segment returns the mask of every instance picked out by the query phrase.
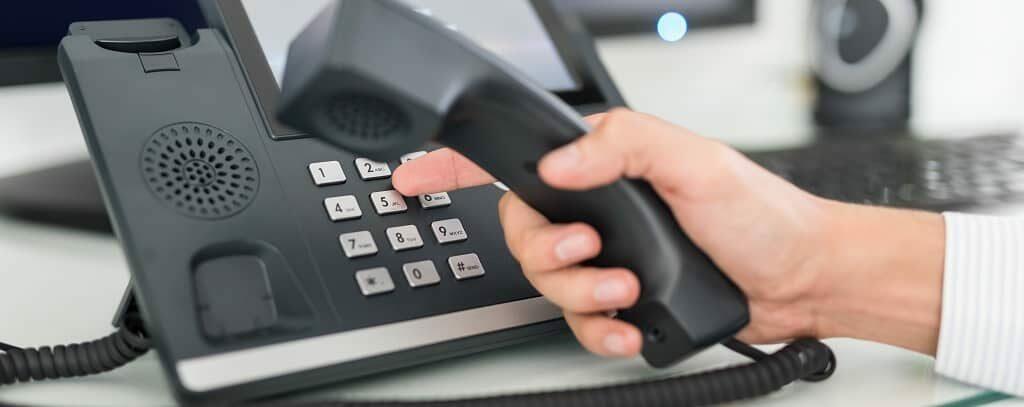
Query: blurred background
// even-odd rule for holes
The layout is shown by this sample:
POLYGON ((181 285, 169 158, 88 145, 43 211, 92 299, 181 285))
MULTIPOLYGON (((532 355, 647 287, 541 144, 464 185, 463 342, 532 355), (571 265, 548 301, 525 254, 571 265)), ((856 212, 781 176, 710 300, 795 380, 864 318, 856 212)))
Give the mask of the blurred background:
MULTIPOLYGON (((970 2, 951 0, 554 0, 564 13, 580 19, 595 36, 600 54, 631 108, 658 115, 709 137, 721 139, 749 153, 765 165, 813 192, 839 199, 943 210, 992 200, 1007 201, 1024 191, 1024 182, 1004 173, 1024 165, 1015 137, 1024 115, 1024 59, 1024 27, 1014 20, 1024 12, 1024 3, 1016 0, 985 0, 970 2), (1008 164, 993 171, 1000 190, 984 195, 974 173, 963 175, 958 167, 989 160, 988 151, 1004 152, 991 160, 1008 164), (970 139, 993 134, 1003 135, 998 141, 965 145, 921 145, 917 141, 970 139), (902 202, 891 202, 889 195, 900 188, 906 193, 902 202), (946 165, 950 155, 968 155, 956 165, 946 165), (835 166, 835 156, 843 156, 843 166, 822 171, 822 165, 835 166), (923 185, 927 177, 941 178, 943 185, 923 185), (866 176, 857 165, 877 170, 866 176), (930 197, 923 197, 917 190, 929 190, 930 197), (946 172, 930 175, 937 167, 946 172)), ((0 127, 0 178, 86 158, 79 127, 56 68, 55 47, 71 21, 166 16, 180 19, 191 30, 206 25, 194 0, 153 2, 118 0, 95 2, 41 0, 19 5, 17 12, 0 14, 0 127)), ((0 180, 0 207, 4 201, 3 184, 0 180)))

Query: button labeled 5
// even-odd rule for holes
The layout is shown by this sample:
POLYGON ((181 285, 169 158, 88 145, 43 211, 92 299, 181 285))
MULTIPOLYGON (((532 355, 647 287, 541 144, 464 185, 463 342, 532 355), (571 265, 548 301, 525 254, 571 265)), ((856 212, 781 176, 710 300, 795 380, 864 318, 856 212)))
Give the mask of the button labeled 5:
POLYGON ((388 214, 406 212, 408 208, 403 196, 398 192, 394 190, 385 191, 372 193, 370 197, 376 211, 380 215, 384 215, 388 214))

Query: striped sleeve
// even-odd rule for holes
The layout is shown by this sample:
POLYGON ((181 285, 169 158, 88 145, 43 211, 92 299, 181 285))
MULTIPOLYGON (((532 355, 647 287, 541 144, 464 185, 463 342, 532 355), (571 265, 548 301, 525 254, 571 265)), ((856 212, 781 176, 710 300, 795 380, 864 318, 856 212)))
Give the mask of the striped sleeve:
POLYGON ((936 371, 945 376, 975 385, 1018 396, 1024 396, 1024 219, 991 217, 946 213, 946 255, 943 282, 941 326, 936 361, 936 371))

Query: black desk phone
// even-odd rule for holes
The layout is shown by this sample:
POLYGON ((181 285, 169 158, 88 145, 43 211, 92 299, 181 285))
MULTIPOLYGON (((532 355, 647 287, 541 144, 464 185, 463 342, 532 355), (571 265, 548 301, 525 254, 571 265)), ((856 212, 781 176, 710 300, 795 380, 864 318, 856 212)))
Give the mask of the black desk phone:
MULTIPOLYGON (((487 186, 408 199, 392 190, 391 170, 441 143, 469 157, 554 221, 587 221, 601 232, 606 246, 594 265, 630 267, 642 282, 640 303, 618 315, 644 331, 643 357, 654 367, 665 367, 729 338, 746 325, 749 318, 745 296, 682 233, 667 208, 645 182, 625 180, 586 193, 550 189, 537 178, 535 164, 543 154, 587 132, 579 113, 605 109, 619 100, 594 53, 579 42, 575 60, 588 67, 581 80, 590 91, 563 92, 560 99, 532 79, 436 19, 395 0, 332 0, 292 42, 280 95, 239 0, 209 0, 202 3, 213 27, 190 35, 171 19, 75 23, 60 46, 59 61, 78 114, 115 230, 126 253, 133 278, 131 304, 137 303, 142 318, 101 346, 104 369, 131 359, 152 340, 177 394, 185 401, 222 401, 264 396, 493 348, 565 330, 559 310, 532 290, 506 249, 496 214, 500 188, 487 186)), ((794 380, 826 377, 834 363, 827 348, 814 341, 799 341, 771 356, 732 341, 729 346, 761 362, 702 375, 607 389, 605 400, 586 390, 511 397, 524 403, 587 403, 650 405, 704 404, 760 395, 794 380)), ((532 1, 544 17, 553 15, 546 1, 532 1)), ((45 362, 29 362, 21 369, 47 370, 45 362)), ((500 401, 480 399, 451 402, 486 404, 500 401)), ((61 366, 35 378, 60 376, 61 366)))

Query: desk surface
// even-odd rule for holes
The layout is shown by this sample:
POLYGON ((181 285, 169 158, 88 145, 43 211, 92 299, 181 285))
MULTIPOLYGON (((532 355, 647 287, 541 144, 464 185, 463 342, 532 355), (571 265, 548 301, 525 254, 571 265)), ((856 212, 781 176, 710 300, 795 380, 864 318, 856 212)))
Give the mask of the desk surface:
MULTIPOLYGON (((787 15, 807 12, 804 0, 763 7, 759 27, 696 33, 690 41, 666 52, 666 45, 646 39, 624 39, 603 42, 600 47, 611 71, 634 107, 657 114, 743 147, 774 147, 806 142, 809 98, 804 83, 800 41, 802 22, 795 23, 787 15), (730 68, 707 70, 692 62, 706 59, 736 63, 730 68), (750 69, 751 64, 765 69, 750 69)), ((93 339, 109 333, 109 321, 128 279, 127 267, 115 240, 111 237, 23 223, 0 216, 0 340, 14 344, 41 345, 93 339)), ((713 348, 671 370, 653 371, 638 360, 603 360, 585 353, 569 336, 564 336, 350 382, 294 396, 301 399, 378 398, 431 398, 504 393, 606 384, 699 371, 743 361, 723 348, 713 348)), ((833 378, 822 384, 793 384, 777 394, 744 404, 777 406, 812 405, 932 405, 964 401, 997 401, 998 405, 1024 406, 1024 401, 1001 399, 998 395, 936 376, 930 358, 892 347, 852 340, 830 340, 841 365, 833 378)), ((0 176, 85 156, 76 118, 61 84, 49 84, 0 89, 0 176)), ((155 356, 150 354, 118 371, 87 378, 0 388, 0 403, 71 405, 168 405, 174 402, 155 356)), ((947 96, 948 87, 933 86, 918 93, 949 102, 945 104, 924 101, 915 126, 926 129, 957 129, 980 123, 997 129, 1016 125, 1023 108, 1018 87, 981 81, 947 96), (985 97, 986 103, 958 103, 985 97)), ((935 14, 964 16, 953 1, 935 1, 935 14)), ((991 213, 1024 214, 1023 207, 992 208, 991 213)), ((970 58, 958 58, 958 72, 971 71, 970 58)), ((944 38, 944 30, 931 35, 944 38)))

